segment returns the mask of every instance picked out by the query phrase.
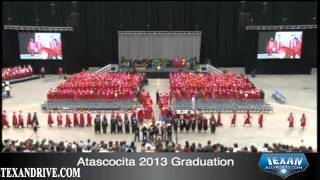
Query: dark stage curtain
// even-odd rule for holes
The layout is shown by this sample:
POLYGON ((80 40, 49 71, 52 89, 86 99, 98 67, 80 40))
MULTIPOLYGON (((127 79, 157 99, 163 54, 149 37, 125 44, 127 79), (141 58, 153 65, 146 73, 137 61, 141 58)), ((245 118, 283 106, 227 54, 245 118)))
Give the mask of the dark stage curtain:
MULTIPOLYGON (((59 62, 47 61, 43 62, 35 61, 23 61, 19 59, 18 50, 17 32, 7 31, 2 31, 3 41, 2 58, 3 65, 10 66, 29 63, 38 68, 44 64, 49 72, 56 73, 58 66, 62 67, 69 73, 79 72, 83 67, 102 66, 112 63, 118 63, 118 49, 117 30, 153 30, 157 31, 164 30, 201 30, 202 34, 200 58, 200 62, 205 63, 210 59, 210 64, 220 67, 246 66, 255 62, 247 61, 256 55, 255 39, 254 35, 246 35, 241 29, 245 24, 239 21, 240 7, 240 2, 174 1, 139 1, 135 2, 125 1, 96 2, 92 1, 77 1, 76 8, 78 15, 71 15, 74 10, 71 2, 55 1, 55 14, 51 13, 50 1, 29 1, 25 2, 17 1, 13 2, 3 2, 3 14, 2 19, 5 25, 9 15, 12 19, 11 24, 24 25, 35 25, 35 18, 39 16, 39 25, 58 26, 65 26, 68 22, 74 26, 75 31, 63 33, 64 52, 64 60, 59 62)), ((250 14, 248 18, 253 18, 254 24, 282 24, 282 18, 286 16, 288 24, 307 24, 312 23, 312 17, 316 15, 316 2, 267 2, 267 6, 264 10, 263 2, 257 2, 247 1, 243 11, 250 14)), ((309 38, 311 42, 309 52, 316 52, 316 42, 309 38)), ((315 55, 309 55, 308 60, 311 64, 316 65, 316 59, 315 55)))

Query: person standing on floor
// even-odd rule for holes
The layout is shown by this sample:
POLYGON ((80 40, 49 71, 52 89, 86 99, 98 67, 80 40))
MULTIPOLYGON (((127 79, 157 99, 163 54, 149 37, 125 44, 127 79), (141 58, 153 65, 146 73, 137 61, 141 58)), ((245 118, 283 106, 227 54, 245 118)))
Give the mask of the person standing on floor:
POLYGON ((289 128, 294 128, 294 119, 292 111, 289 115, 288 119, 289 123, 289 128))
POLYGON ((116 133, 116 125, 117 123, 116 118, 113 112, 112 111, 111 118, 111 134, 114 133, 116 133))
POLYGON ((236 125, 236 113, 235 111, 231 119, 231 127, 235 127, 236 125))
POLYGON ((94 124, 95 134, 101 134, 101 119, 99 114, 97 114, 94 120, 94 124))
POLYGON ((223 126, 221 115, 221 112, 218 112, 217 122, 217 126, 223 126))
POLYGON ((79 126, 78 115, 75 111, 73 114, 73 123, 74 127, 78 127, 79 126))
POLYGON ((70 116, 67 112, 66 114, 66 122, 65 127, 66 127, 70 128, 72 123, 70 116))
POLYGON ((203 116, 203 129, 205 134, 208 129, 208 119, 207 118, 203 116))
POLYGON ((2 113, 2 127, 5 127, 10 128, 10 126, 8 120, 6 111, 4 110, 2 113))
POLYGON ((107 132, 108 122, 108 120, 105 114, 103 116, 102 125, 102 129, 104 134, 108 133, 107 132))
POLYGON ((84 127, 85 121, 84 115, 82 111, 80 113, 80 127, 84 127))
POLYGON ((214 134, 216 130, 216 122, 213 112, 210 118, 210 125, 211 133, 213 133, 214 134))
POLYGON ((124 120, 125 132, 126 134, 130 133, 130 124, 129 119, 127 113, 125 113, 124 120))
POLYGON ((305 113, 303 113, 300 121, 301 121, 301 128, 304 129, 306 125, 306 121, 307 119, 305 113))
POLYGON ((245 126, 249 124, 249 126, 253 126, 251 124, 251 120, 249 120, 253 117, 251 116, 249 111, 247 111, 247 115, 245 117, 244 125, 242 126, 245 126))
POLYGON ((138 142, 140 142, 140 131, 139 127, 136 127, 134 130, 135 135, 134 140, 135 143, 138 138, 138 142))
POLYGON ((147 140, 148 129, 147 129, 146 125, 143 125, 142 131, 143 139, 142 138, 143 142, 144 142, 148 141, 147 140))
POLYGON ((57 125, 60 129, 61 128, 63 124, 62 115, 61 113, 58 113, 57 118, 57 125))
POLYGON ((12 125, 14 128, 18 128, 18 119, 15 112, 13 112, 12 121, 12 125))
POLYGON ((264 118, 263 113, 260 113, 258 120, 259 127, 262 128, 263 126, 263 120, 264 118))
POLYGON ((122 118, 118 113, 117 118, 117 132, 122 134, 123 132, 123 122, 122 118))
POLYGON ((92 127, 92 117, 90 112, 88 110, 87 115, 87 127, 92 127))
POLYGON ((27 127, 30 127, 28 126, 32 127, 32 116, 30 112, 29 112, 27 116, 27 127))
POLYGON ((24 121, 22 112, 20 109, 18 117, 18 127, 22 126, 20 127, 23 128, 24 128, 24 121))
POLYGON ((156 103, 158 106, 160 99, 160 94, 158 89, 156 92, 156 103))

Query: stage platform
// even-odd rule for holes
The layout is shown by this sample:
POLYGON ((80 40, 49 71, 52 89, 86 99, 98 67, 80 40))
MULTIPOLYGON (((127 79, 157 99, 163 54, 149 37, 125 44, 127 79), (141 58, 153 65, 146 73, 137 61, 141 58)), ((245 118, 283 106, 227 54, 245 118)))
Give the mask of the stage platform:
POLYGON ((140 102, 133 99, 129 99, 119 100, 109 99, 111 100, 49 100, 42 104, 41 107, 43 111, 53 111, 66 112, 76 110, 85 110, 104 111, 121 110, 125 111, 130 110, 135 106, 139 106, 140 102))
MULTIPOLYGON (((240 113, 244 113, 248 111, 255 113, 263 112, 266 113, 273 113, 273 107, 265 101, 263 100, 249 100, 227 99, 197 99, 196 102, 195 109, 199 109, 203 112, 214 112, 231 113, 236 112, 240 113)), ((173 101, 172 108, 175 110, 192 110, 192 103, 191 99, 177 99, 173 101)))
POLYGON ((132 72, 141 72, 146 74, 147 78, 155 79, 157 78, 161 78, 161 79, 165 78, 169 78, 170 73, 173 72, 193 72, 197 71, 192 69, 186 68, 164 68, 157 70, 159 69, 153 68, 149 68, 143 69, 137 68, 135 69, 131 68, 129 69, 121 69, 121 71, 132 72))
MULTIPOLYGON (((38 75, 33 75, 31 76, 25 77, 12 80, 9 80, 10 84, 12 84, 22 82, 31 80, 38 79, 42 76, 38 75)), ((2 82, 4 82, 7 80, 2 80, 2 82)))

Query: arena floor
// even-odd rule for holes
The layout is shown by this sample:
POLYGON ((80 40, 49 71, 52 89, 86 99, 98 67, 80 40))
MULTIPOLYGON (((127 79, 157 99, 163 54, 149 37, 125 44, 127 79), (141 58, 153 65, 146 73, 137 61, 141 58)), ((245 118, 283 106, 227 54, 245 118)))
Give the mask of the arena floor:
MULTIPOLYGON (((186 141, 205 144, 209 139, 214 143, 220 143, 230 145, 236 142, 242 147, 252 144, 259 146, 265 143, 273 143, 273 142, 299 146, 303 138, 303 145, 312 146, 316 151, 317 141, 317 70, 314 68, 311 75, 258 75, 250 80, 259 88, 264 89, 266 94, 266 100, 274 106, 274 114, 265 114, 264 128, 259 128, 257 124, 257 114, 253 114, 253 127, 243 127, 244 114, 238 114, 237 119, 237 127, 230 127, 231 114, 222 114, 222 118, 224 126, 217 129, 216 134, 206 133, 178 133, 178 142, 182 144, 186 141), (287 97, 288 101, 286 105, 277 104, 271 97, 272 90, 277 90, 287 97), (295 122, 295 129, 289 129, 287 119, 290 112, 294 112, 295 122), (302 113, 306 113, 307 119, 307 125, 304 130, 300 128, 300 119, 302 113)), ((134 139, 132 134, 128 135, 123 134, 119 135, 113 135, 109 134, 103 135, 95 135, 93 128, 59 128, 55 127, 51 128, 47 128, 47 114, 41 112, 40 106, 46 99, 46 94, 50 88, 54 88, 58 84, 64 80, 52 77, 48 80, 39 79, 15 84, 13 84, 12 94, 13 98, 7 99, 2 101, 3 109, 8 112, 10 125, 12 121, 12 112, 22 110, 26 120, 27 112, 37 112, 39 117, 40 127, 38 137, 32 136, 33 132, 31 128, 17 129, 10 128, 8 129, 3 129, 3 139, 8 139, 25 140, 28 138, 32 138, 40 140, 44 138, 57 141, 63 140, 68 141, 77 141, 90 139, 99 142, 102 140, 107 141, 111 140, 116 141, 124 141, 130 142, 134 139)), ((153 99, 156 120, 159 116, 159 109, 155 104, 155 93, 157 89, 161 92, 169 91, 169 79, 149 79, 149 84, 143 88, 150 92, 153 99)), ((228 71, 238 72, 242 73, 244 68, 232 68, 228 71)))

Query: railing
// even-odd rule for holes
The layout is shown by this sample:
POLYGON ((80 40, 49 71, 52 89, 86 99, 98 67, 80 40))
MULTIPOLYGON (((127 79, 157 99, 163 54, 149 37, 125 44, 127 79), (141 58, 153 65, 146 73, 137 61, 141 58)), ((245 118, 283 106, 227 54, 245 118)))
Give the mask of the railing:
POLYGON ((281 94, 277 91, 275 91, 272 93, 272 97, 279 102, 283 104, 285 104, 287 100, 286 97, 281 94))
POLYGON ((211 73, 222 74, 223 72, 217 68, 216 68, 213 66, 208 64, 206 65, 207 71, 207 72, 211 73))
POLYGON ((96 71, 96 73, 102 73, 113 72, 117 72, 118 70, 118 65, 116 64, 108 64, 108 65, 103 67, 96 71))

